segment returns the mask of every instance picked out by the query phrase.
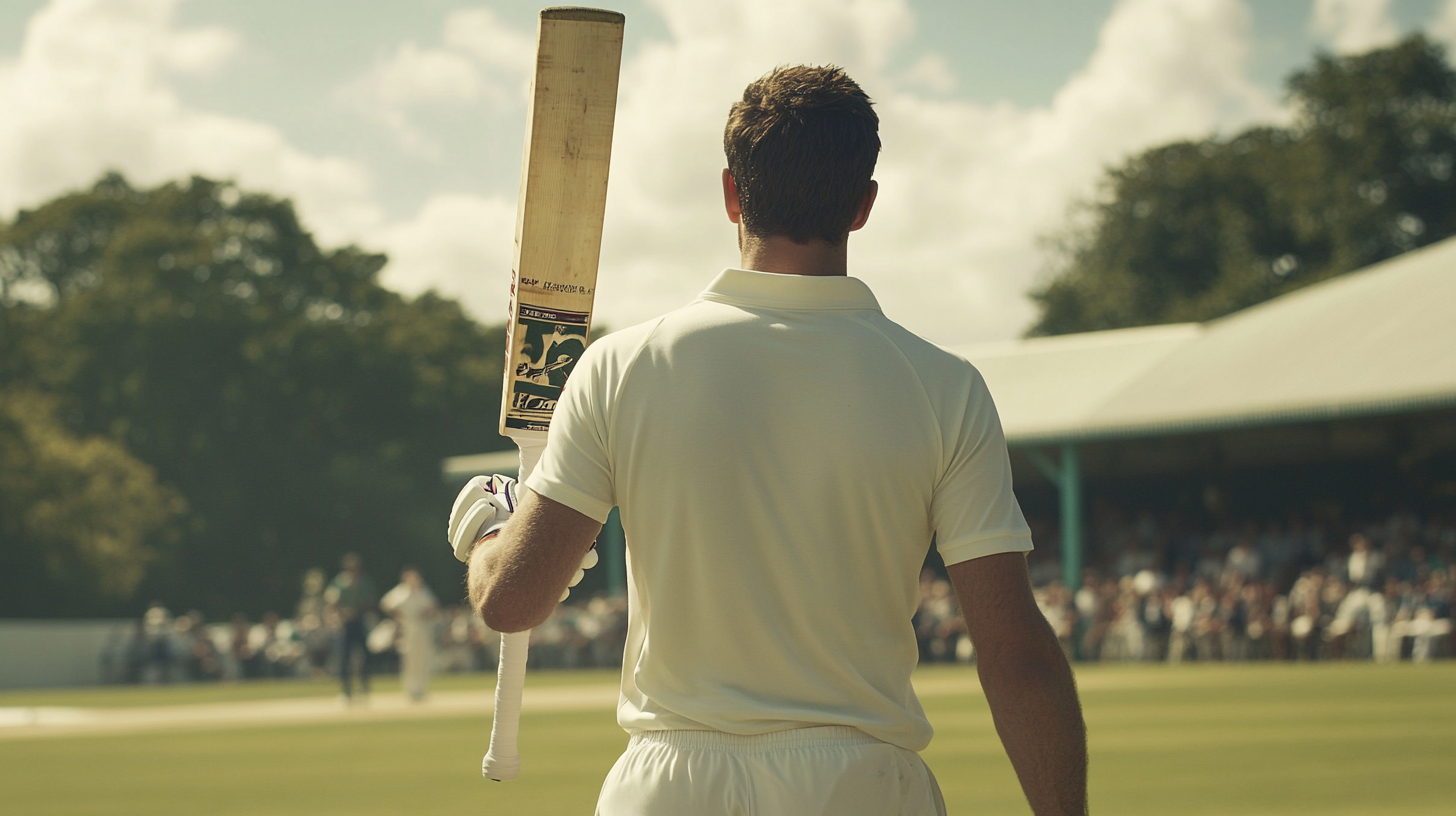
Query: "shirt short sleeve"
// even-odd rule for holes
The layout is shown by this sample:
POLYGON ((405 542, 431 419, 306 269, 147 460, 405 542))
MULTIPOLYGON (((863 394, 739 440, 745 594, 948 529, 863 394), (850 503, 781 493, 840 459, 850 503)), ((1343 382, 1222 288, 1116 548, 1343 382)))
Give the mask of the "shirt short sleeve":
POLYGON ((938 549, 947 565, 1004 552, 1026 552, 1033 548, 1028 527, 1013 491, 1012 474, 1005 439, 994 404, 978 372, 954 420, 943 423, 946 465, 932 498, 931 513, 938 549))
POLYGON ((569 507, 601 523, 605 523, 612 508, 616 504, 613 474, 609 457, 604 410, 606 391, 610 386, 605 375, 604 356, 596 343, 584 353, 565 384, 552 419, 546 448, 536 469, 525 482, 531 490, 569 507))

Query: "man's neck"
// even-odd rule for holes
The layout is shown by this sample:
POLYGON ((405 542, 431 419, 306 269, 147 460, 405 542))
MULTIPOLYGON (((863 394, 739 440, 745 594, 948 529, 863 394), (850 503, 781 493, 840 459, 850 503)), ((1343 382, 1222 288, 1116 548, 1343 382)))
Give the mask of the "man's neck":
POLYGON ((778 235, 759 238, 740 233, 741 266, 748 270, 780 274, 810 276, 847 276, 847 239, 831 245, 821 240, 813 240, 806 244, 796 243, 787 237, 778 235))

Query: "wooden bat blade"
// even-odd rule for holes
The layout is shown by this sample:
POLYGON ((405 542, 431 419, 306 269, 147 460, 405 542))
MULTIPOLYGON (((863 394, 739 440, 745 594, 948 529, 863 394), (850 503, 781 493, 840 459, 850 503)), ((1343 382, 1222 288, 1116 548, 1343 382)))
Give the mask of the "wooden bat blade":
POLYGON ((500 433, 517 439, 544 436, 562 387, 588 341, 599 257, 625 17, 617 12, 577 7, 546 8, 540 15, 535 73, 532 79, 516 231, 500 433))
MULTIPOLYGON (((625 16, 598 9, 564 7, 546 9, 540 14, 535 72, 532 79, 517 222, 500 430, 521 445, 520 481, 525 482, 541 452, 539 445, 526 445, 527 439, 544 437, 563 386, 588 340, 600 249, 625 16)), ((503 634, 490 748, 482 762, 482 775, 500 782, 518 777, 520 769, 517 741, 529 633, 503 634)))

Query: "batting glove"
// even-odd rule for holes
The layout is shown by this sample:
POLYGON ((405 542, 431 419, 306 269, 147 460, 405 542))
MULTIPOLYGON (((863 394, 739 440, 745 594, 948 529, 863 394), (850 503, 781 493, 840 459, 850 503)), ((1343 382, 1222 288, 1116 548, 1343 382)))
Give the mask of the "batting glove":
POLYGON ((518 506, 516 479, 499 475, 473 477, 459 493, 452 508, 447 529, 448 539, 457 560, 468 562, 471 551, 480 540, 503 527, 518 506))
MULTIPOLYGON (((449 541, 457 560, 467 563, 474 546, 482 539, 500 530, 518 507, 518 482, 514 479, 502 475, 482 476, 473 477, 461 491, 454 502, 448 524, 449 541)), ((585 570, 594 567, 600 560, 594 543, 584 557, 580 566, 569 583, 560 600, 565 601, 569 595, 569 588, 578 585, 584 578, 585 570)))
POLYGON ((574 587, 582 581, 585 574, 585 570, 593 567, 598 563, 599 559, 595 541, 584 557, 581 565, 578 569, 569 583, 560 600, 564 602, 570 594, 570 587, 574 587))

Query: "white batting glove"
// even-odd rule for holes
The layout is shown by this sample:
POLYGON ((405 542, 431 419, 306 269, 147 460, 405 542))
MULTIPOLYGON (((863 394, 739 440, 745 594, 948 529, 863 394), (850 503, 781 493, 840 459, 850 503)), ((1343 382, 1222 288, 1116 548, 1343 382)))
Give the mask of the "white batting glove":
POLYGON ((482 538, 502 528, 518 506, 516 479, 499 475, 486 476, 482 475, 471 479, 457 496, 451 511, 447 528, 448 540, 458 561, 467 562, 472 549, 482 538))
POLYGON ((559 602, 564 602, 568 597, 570 593, 570 587, 574 587, 582 581, 585 574, 585 570, 594 567, 599 561, 599 557, 597 551, 595 541, 584 557, 581 565, 576 572, 568 585, 568 589, 564 590, 559 602))

